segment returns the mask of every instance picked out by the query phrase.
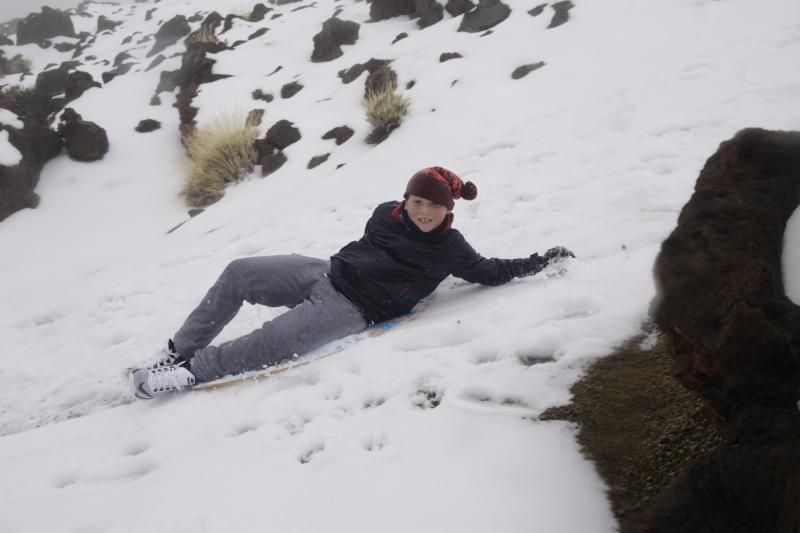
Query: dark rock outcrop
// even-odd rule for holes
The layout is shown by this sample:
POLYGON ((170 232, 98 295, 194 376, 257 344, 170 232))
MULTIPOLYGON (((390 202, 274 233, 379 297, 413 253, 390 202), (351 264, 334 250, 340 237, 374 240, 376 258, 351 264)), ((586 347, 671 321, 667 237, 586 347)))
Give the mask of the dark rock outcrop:
POLYGON ((81 116, 71 108, 65 108, 58 130, 64 141, 64 145, 70 157, 79 161, 91 162, 102 159, 109 149, 108 137, 105 130, 93 122, 83 120, 81 116))
POLYGON ((437 23, 443 19, 444 15, 444 7, 435 0, 416 0, 414 16, 419 17, 418 24, 419 27, 424 29, 437 23))
POLYGON ((101 76, 104 84, 107 84, 117 77, 126 74, 135 65, 132 63, 123 63, 111 71, 103 72, 101 76))
POLYGON ((17 114, 23 122, 23 129, 18 129, 8 126, 3 127, 8 131, 9 141, 22 155, 20 163, 12 167, 0 166, 0 222, 20 209, 37 207, 40 197, 34 192, 42 169, 47 161, 58 155, 62 147, 62 141, 59 135, 48 127, 48 116, 50 112, 49 98, 34 91, 22 91, 13 89, 0 92, 0 106, 17 114))
POLYGON ((307 167, 308 169, 312 169, 327 161, 330 156, 330 152, 322 155, 312 157, 312 159, 308 162, 307 167))
POLYGON ((265 177, 273 173, 286 163, 287 157, 281 152, 277 152, 277 153, 266 156, 259 161, 262 168, 262 176, 265 177))
POLYGON ((351 21, 344 21, 337 18, 331 18, 324 22, 322 30, 313 37, 314 49, 311 58, 312 62, 324 62, 333 60, 344 55, 340 45, 351 45, 356 43, 359 33, 360 25, 351 21))
POLYGON ((303 85, 297 82, 290 82, 282 87, 280 92, 281 98, 286 99, 290 98, 296 94, 303 89, 303 85))
POLYGON ((518 67, 513 71, 511 75, 512 79, 517 80, 522 78, 526 76, 530 73, 543 67, 546 63, 542 61, 536 63, 528 64, 518 67))
POLYGON ((474 33, 485 31, 503 22, 511 14, 511 9, 499 0, 481 0, 478 6, 472 11, 465 14, 459 27, 458 31, 474 33))
POLYGON ((116 27, 123 23, 120 21, 114 21, 109 19, 103 15, 99 15, 97 22, 97 33, 108 30, 111 31, 115 30, 116 27))
POLYGON ((268 32, 270 30, 267 28, 261 28, 249 35, 247 39, 249 41, 257 38, 262 36, 268 32))
POLYGON ((51 97, 57 94, 65 92, 68 82, 69 76, 67 68, 60 67, 55 69, 46 70, 38 74, 35 87, 36 92, 45 97, 51 97))
POLYGON ((81 71, 74 71, 68 74, 65 89, 65 97, 67 102, 72 101, 80 97, 84 92, 93 87, 100 88, 101 84, 93 80, 93 77, 88 73, 81 71))
POLYGON ((0 33, 0 46, 12 46, 16 43, 4 34, 0 33))
POLYGON ((383 67, 390 64, 392 60, 385 60, 373 58, 364 63, 354 65, 348 69, 339 72, 338 76, 342 79, 343 83, 348 84, 357 79, 365 70, 372 74, 383 67))
POLYGON ((207 56, 207 52, 217 50, 217 45, 210 43, 195 42, 191 44, 183 55, 181 68, 177 72, 166 73, 162 72, 159 89, 163 88, 161 84, 174 82, 180 89, 176 97, 175 106, 179 111, 181 138, 183 141, 194 132, 196 125, 195 119, 198 109, 192 105, 194 98, 197 94, 200 85, 229 77, 229 75, 213 74, 213 65, 217 62, 207 56))
POLYGON ((532 9, 528 11, 528 14, 534 17, 535 17, 543 13, 548 4, 544 3, 546 4, 541 4, 532 9))
POLYGON ((70 17, 68 13, 58 10, 53 9, 47 6, 43 6, 40 13, 31 13, 17 24, 17 45, 21 45, 35 43, 45 47, 50 39, 58 36, 77 37, 70 17))
POLYGON ((444 53, 440 54, 439 61, 440 62, 445 62, 454 59, 464 58, 463 57, 460 53, 451 52, 449 53, 444 53))
POLYGON ((323 140, 335 139, 336 144, 340 145, 350 139, 354 133, 354 130, 347 126, 341 126, 332 129, 325 133, 322 137, 323 140))
POLYGON ((266 143, 278 150, 282 150, 301 139, 301 133, 289 120, 279 120, 267 131, 265 139, 266 143))
POLYGON ((408 33, 404 32, 399 33, 392 42, 392 44, 394 44, 406 38, 408 38, 408 33))
POLYGON ((255 100, 261 100, 269 103, 273 101, 274 97, 272 94, 264 93, 261 89, 257 89, 252 92, 252 98, 255 100))
POLYGON ((142 133, 145 133, 157 130, 161 128, 161 122, 153 119, 142 119, 135 128, 135 131, 142 133))
POLYGON ((191 32, 191 28, 185 16, 177 15, 163 24, 158 31, 155 36, 156 41, 153 47, 147 55, 147 57, 151 57, 159 53, 169 46, 175 44, 182 38, 186 36, 191 32))
POLYGON ((691 464, 674 484, 661 495, 650 510, 628 521, 623 530, 657 533, 676 531, 748 531, 793 532, 800 529, 800 416, 800 308, 784 295, 781 261, 785 225, 800 200, 800 132, 780 132, 748 128, 722 144, 701 170, 693 195, 680 214, 677 227, 663 244, 654 271, 659 293, 650 311, 667 340, 677 379, 706 403, 711 422, 725 442, 717 450, 691 464))
POLYGON ((416 0, 373 0, 370 7, 370 20, 375 21, 384 20, 398 16, 404 15, 413 16, 416 10, 416 0))
POLYGON ((473 9, 476 5, 470 0, 448 0, 445 6, 445 10, 453 17, 459 16, 473 9))
POLYGON ((262 3, 257 3, 253 8, 248 18, 249 22, 258 22, 262 21, 265 17, 272 9, 266 6, 262 3))
POLYGON ((555 3, 551 6, 555 12, 548 27, 548 29, 557 27, 566 23, 569 19, 569 11, 576 6, 569 0, 564 0, 555 3))

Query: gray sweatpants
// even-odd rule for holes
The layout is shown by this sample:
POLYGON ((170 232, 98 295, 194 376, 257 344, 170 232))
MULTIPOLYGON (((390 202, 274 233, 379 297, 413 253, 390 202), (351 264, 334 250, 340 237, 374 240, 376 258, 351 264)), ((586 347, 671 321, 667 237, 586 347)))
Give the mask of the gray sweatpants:
POLYGON ((333 288, 327 276, 330 266, 329 261, 296 255, 236 259, 229 264, 198 306, 188 317, 173 339, 178 353, 190 360, 190 369, 199 384, 227 375, 260 369, 309 352, 329 342, 366 329, 367 324, 357 308, 333 288), (287 307, 291 309, 248 334, 215 347, 209 344, 235 316, 244 301, 275 307, 287 307))

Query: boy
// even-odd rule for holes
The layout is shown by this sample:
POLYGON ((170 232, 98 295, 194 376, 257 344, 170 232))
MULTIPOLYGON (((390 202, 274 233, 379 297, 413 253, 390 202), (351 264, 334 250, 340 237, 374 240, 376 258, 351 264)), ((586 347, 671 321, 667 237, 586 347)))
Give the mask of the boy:
POLYGON ((451 274, 469 282, 500 286, 513 278, 536 274, 555 258, 575 257, 569 250, 559 247, 521 259, 486 259, 478 254, 452 226, 454 199, 473 200, 477 194, 477 187, 471 182, 464 183, 455 173, 441 167, 430 167, 417 172, 408 182, 403 202, 387 202, 378 206, 367 223, 363 238, 345 246, 328 261, 296 255, 246 258, 231 262, 197 308, 193 311, 168 345, 130 375, 134 394, 140 399, 148 399, 230 375, 263 368, 309 352, 334 340, 362 331, 371 325, 407 313, 451 274), (291 309, 249 334, 217 346, 209 345, 236 313, 244 301, 275 307, 287 306, 291 309))

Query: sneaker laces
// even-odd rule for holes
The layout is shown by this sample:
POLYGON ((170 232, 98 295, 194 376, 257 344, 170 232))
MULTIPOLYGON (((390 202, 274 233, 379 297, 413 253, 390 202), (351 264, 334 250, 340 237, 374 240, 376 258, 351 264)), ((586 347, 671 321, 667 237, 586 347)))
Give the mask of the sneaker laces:
POLYGON ((195 384, 195 379, 190 371, 180 366, 169 366, 151 370, 148 380, 149 389, 154 393, 175 390, 182 390, 195 384))
POLYGON ((171 340, 170 340, 167 347, 163 348, 150 358, 143 362, 139 368, 154 369, 158 369, 175 364, 178 357, 178 353, 175 353, 174 346, 171 340))

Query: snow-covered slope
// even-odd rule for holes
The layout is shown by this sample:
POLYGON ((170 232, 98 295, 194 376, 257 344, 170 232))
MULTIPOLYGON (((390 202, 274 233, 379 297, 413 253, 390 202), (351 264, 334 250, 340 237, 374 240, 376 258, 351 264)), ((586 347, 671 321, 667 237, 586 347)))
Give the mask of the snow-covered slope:
MULTIPOLYGON (((612 0, 578 3, 566 25, 546 30, 550 15, 527 15, 537 3, 510 2, 513 14, 486 36, 456 32, 461 19, 449 17, 424 31, 404 17, 368 24, 369 3, 348 1, 272 7, 284 16, 258 23, 239 22, 223 37, 231 43, 267 26, 265 35, 216 56, 215 72, 234 76, 202 86, 197 100, 200 126, 220 115, 266 108, 262 132, 280 118, 294 121, 304 139, 286 149, 288 164, 266 179, 256 175, 229 190, 224 199, 171 233, 188 216, 179 199, 182 153, 173 94, 162 94, 162 106, 149 105, 161 71, 181 65, 177 54, 147 73, 151 43, 121 45, 128 34, 150 35, 175 14, 247 12, 240 2, 196 0, 125 5, 90 4, 89 13, 125 22, 83 53, 111 61, 124 49, 141 62, 130 71, 69 105, 107 130, 112 148, 103 161, 86 165, 61 156, 46 166, 39 185, 40 208, 16 213, 0 225, 0 431, 0 531, 428 531, 432 532, 613 531, 615 526, 600 478, 577 450, 572 426, 535 420, 545 408, 569 402, 569 388, 588 363, 638 331, 654 292, 650 268, 661 241, 669 233, 704 161, 718 144, 745 126, 796 130, 800 121, 800 82, 792 66, 800 53, 800 5, 794 0, 772 0, 768 10, 745 0, 612 0), (457 203, 455 224, 484 256, 518 257, 561 244, 579 255, 564 277, 531 277, 492 289, 447 279, 425 315, 397 331, 263 383, 149 402, 133 402, 120 373, 162 346, 231 258, 291 252, 326 258, 359 234, 376 204, 401 197, 407 178, 417 169, 434 164, 448 167, 479 186, 477 200, 457 203), (371 58, 389 59, 413 105, 409 118, 380 146, 362 142, 368 131, 361 106, 364 78, 345 86, 336 73, 371 58), (311 64, 312 37, 339 6, 339 18, 361 23, 360 37, 337 61, 311 64), (306 86, 296 96, 267 104, 250 97, 255 88, 276 94, 291 80, 306 86), (357 133, 341 147, 319 137, 344 123, 357 133), (511 80, 515 67, 540 61, 547 65, 519 80, 511 80), (144 117, 162 121, 162 129, 144 135, 133 130, 144 117), (310 157, 331 152, 328 162, 307 171, 310 157), (464 58, 439 63, 444 52, 459 52, 464 58), (391 45, 400 31, 410 36, 391 45)), ((281 311, 247 306, 219 340, 249 332, 281 311)), ((28 45, 4 49, 30 57, 36 70, 70 56, 28 45)), ((77 30, 95 31, 96 18, 73 17, 77 30)), ((110 66, 90 63, 81 67, 98 79, 110 66)), ((183 51, 177 43, 165 55, 183 51)))

